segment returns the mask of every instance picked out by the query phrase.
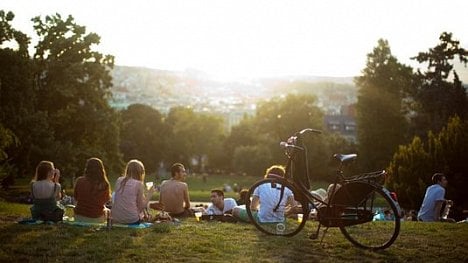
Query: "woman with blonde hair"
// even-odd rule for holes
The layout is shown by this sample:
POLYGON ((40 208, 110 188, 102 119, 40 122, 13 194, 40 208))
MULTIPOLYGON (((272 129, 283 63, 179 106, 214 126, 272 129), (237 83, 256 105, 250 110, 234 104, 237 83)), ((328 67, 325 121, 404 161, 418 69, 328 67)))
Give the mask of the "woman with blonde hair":
POLYGON ((74 191, 74 197, 77 202, 74 212, 76 221, 91 222, 102 223, 106 221, 106 212, 105 205, 110 199, 110 186, 103 163, 99 158, 91 158, 87 160, 83 175, 76 180, 74 191))
POLYGON ((144 188, 145 171, 143 163, 138 160, 130 160, 127 164, 125 171, 125 175, 117 179, 115 187, 115 191, 114 202, 112 208, 112 220, 117 223, 122 223, 126 224, 139 223, 143 217, 143 213, 151 197, 155 190, 154 187, 150 188, 146 196, 144 195, 145 186, 144 188))
POLYGON ((31 193, 33 200, 33 204, 31 208, 30 207, 32 218, 36 220, 53 221, 62 221, 63 211, 56 202, 61 199, 61 185, 59 184, 60 172, 59 170, 55 168, 53 163, 49 161, 42 161, 37 165, 34 178, 33 178, 31 186, 31 193))

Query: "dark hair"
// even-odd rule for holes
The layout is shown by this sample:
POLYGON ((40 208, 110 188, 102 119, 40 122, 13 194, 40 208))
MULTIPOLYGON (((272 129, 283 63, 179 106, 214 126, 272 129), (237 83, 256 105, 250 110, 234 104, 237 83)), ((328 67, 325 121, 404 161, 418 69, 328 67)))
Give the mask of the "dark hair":
POLYGON ((243 200, 245 203, 246 198, 247 200, 248 193, 248 189, 242 189, 239 193, 240 200, 243 200))
POLYGON ((51 170, 55 169, 54 166, 54 164, 50 161, 42 161, 37 165, 34 179, 34 181, 41 181, 47 179, 48 176, 51 170))
POLYGON ((181 170, 185 168, 183 164, 179 163, 174 163, 171 168, 171 176, 174 177, 176 173, 180 172, 181 170))
POLYGON ((213 189, 212 188, 211 193, 215 193, 219 196, 222 196, 224 199, 224 192, 222 190, 218 189, 213 189))
POLYGON ((439 183, 445 175, 442 173, 435 173, 432 177, 432 182, 435 184, 439 183))
POLYGON ((89 179, 93 183, 92 188, 92 192, 98 192, 108 190, 109 190, 110 193, 110 186, 103 163, 100 159, 94 157, 87 160, 84 172, 84 176, 89 179))
POLYGON ((284 167, 280 165, 273 165, 267 169, 264 177, 266 178, 277 177, 284 177, 285 171, 284 167))

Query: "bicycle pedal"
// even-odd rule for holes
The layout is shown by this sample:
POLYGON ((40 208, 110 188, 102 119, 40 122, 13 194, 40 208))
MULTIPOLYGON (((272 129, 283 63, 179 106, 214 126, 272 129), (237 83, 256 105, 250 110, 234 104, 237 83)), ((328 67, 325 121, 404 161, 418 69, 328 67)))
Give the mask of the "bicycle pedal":
POLYGON ((318 234, 314 233, 312 233, 309 237, 310 239, 315 240, 318 238, 318 234))

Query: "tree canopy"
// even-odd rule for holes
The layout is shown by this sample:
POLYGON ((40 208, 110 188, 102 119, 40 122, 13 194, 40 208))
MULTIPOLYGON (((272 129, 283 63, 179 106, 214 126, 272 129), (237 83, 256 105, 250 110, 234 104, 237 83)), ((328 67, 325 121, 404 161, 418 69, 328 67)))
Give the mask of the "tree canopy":
POLYGON ((366 68, 362 71, 363 75, 355 79, 356 84, 359 88, 357 107, 357 120, 358 132, 359 152, 361 156, 360 161, 365 170, 373 170, 384 169, 388 164, 394 152, 400 144, 404 143, 407 135, 407 128, 408 124, 405 118, 403 103, 403 91, 409 88, 412 82, 412 69, 398 62, 396 58, 392 55, 388 42, 381 39, 378 44, 374 49, 372 53, 368 54, 366 68))
POLYGON ((459 41, 454 40, 451 33, 444 32, 439 36, 440 43, 426 52, 421 52, 413 58, 419 62, 427 64, 427 69, 425 72, 417 71, 416 76, 418 80, 408 94, 414 99, 413 109, 415 113, 413 120, 413 129, 414 133, 420 136, 425 136, 426 131, 439 132, 446 124, 450 118, 456 115, 463 119, 468 118, 468 99, 466 91, 453 67, 453 62, 456 58, 466 66, 468 59, 468 51, 461 47, 459 41))

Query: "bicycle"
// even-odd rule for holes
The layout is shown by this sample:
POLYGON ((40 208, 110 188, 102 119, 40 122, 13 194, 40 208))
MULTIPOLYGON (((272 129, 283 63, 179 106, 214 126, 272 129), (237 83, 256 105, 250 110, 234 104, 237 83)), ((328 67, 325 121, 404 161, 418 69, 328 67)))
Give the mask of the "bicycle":
POLYGON ((310 192, 308 158, 307 148, 302 138, 307 134, 321 134, 319 130, 307 128, 290 137, 287 141, 280 143, 288 159, 285 176, 262 179, 250 187, 246 201, 246 210, 251 222, 261 231, 267 234, 282 236, 293 236, 302 230, 308 220, 315 218, 318 222, 317 230, 310 235, 310 239, 317 239, 319 235, 321 226, 327 227, 323 232, 322 241, 329 227, 338 227, 344 236, 353 244, 358 247, 368 249, 384 249, 393 244, 399 234, 400 226, 400 209, 397 202, 391 194, 382 184, 386 174, 385 170, 357 175, 350 177, 345 177, 343 173, 343 167, 357 158, 357 154, 334 154, 333 158, 339 162, 334 182, 330 186, 327 194, 324 199, 310 192), (259 197, 259 191, 265 191, 276 192, 274 199, 262 202, 261 197, 258 203, 252 204, 253 196, 259 197), (381 220, 381 215, 384 211, 387 215, 387 220, 381 220), (293 204, 287 202, 292 193, 294 200, 293 204), (262 219, 262 215, 268 214, 270 219, 262 219))

